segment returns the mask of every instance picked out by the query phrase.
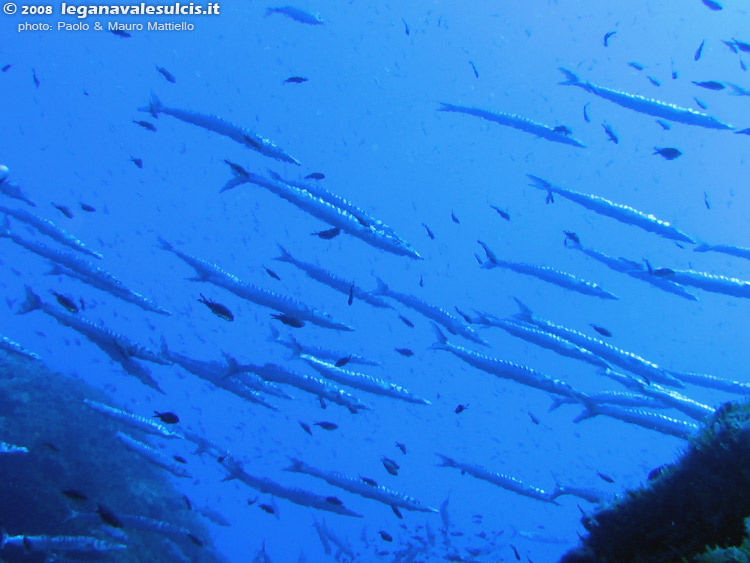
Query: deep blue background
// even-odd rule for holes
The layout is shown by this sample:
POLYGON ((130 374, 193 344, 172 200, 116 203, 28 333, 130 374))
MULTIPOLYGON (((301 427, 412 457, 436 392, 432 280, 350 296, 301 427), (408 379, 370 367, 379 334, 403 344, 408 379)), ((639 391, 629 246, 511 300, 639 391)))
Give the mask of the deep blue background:
MULTIPOLYGON (((427 350, 434 339, 429 322, 410 310, 400 311, 417 325, 408 329, 393 311, 376 310, 316 283, 290 266, 272 261, 281 242, 299 259, 315 262, 365 287, 375 287, 375 276, 444 308, 480 309, 502 317, 516 312, 511 296, 522 298, 541 316, 584 331, 591 322, 610 328, 616 344, 670 368, 746 380, 748 303, 698 291, 700 302, 690 302, 615 273, 562 246, 562 229, 577 231, 584 243, 610 254, 662 265, 750 277, 747 261, 700 253, 587 211, 561 198, 547 206, 543 192, 527 187, 526 173, 648 211, 704 241, 750 246, 747 136, 676 124, 666 132, 652 118, 618 107, 576 88, 558 86, 560 65, 595 83, 697 109, 694 95, 709 105, 707 112, 741 129, 748 126, 748 98, 699 89, 690 80, 720 80, 750 87, 747 73, 721 40, 746 37, 748 15, 741 2, 727 2, 723 12, 711 12, 699 1, 625 2, 528 2, 299 3, 299 7, 322 14, 325 26, 306 26, 279 15, 264 17, 265 3, 223 3, 221 16, 184 19, 195 24, 194 32, 141 32, 126 40, 104 32, 15 33, 21 16, 3 17, 0 65, 13 64, 0 78, 3 112, 0 151, 13 179, 39 204, 37 211, 104 253, 103 267, 176 314, 168 318, 150 314, 75 281, 45 275, 49 264, 6 241, 0 241, 0 282, 7 305, 0 312, 0 332, 42 355, 47 365, 109 389, 114 402, 142 414, 169 409, 247 462, 247 471, 338 497, 366 517, 360 521, 326 514, 326 523, 368 560, 379 549, 395 551, 426 523, 437 533, 440 517, 407 512, 400 522, 388 507, 338 491, 315 479, 282 472, 288 454, 355 476, 362 473, 435 507, 448 497, 458 548, 486 545, 473 534, 502 532, 494 556, 513 559, 508 541, 537 563, 553 560, 576 542, 580 515, 575 497, 561 497, 561 507, 539 503, 436 465, 435 450, 503 472, 548 490, 558 481, 619 492, 643 482, 649 470, 676 457, 684 443, 604 418, 571 424, 579 409, 569 405, 547 415, 550 397, 470 368, 446 352, 427 350), (317 400, 298 391, 274 413, 212 389, 176 367, 152 367, 167 394, 160 397, 125 375, 95 347, 40 313, 14 316, 26 282, 44 297, 49 287, 86 300, 88 317, 157 349, 163 336, 173 350, 219 361, 224 350, 244 362, 280 361, 307 370, 270 341, 270 313, 215 287, 185 280, 193 273, 175 257, 156 248, 158 235, 242 278, 324 309, 357 329, 348 335, 308 326, 295 333, 301 339, 382 360, 384 367, 363 370, 398 383, 435 403, 420 407, 358 393, 374 410, 354 416, 333 404, 322 412, 317 400), (326 242, 309 234, 328 227, 264 190, 249 185, 218 195, 229 174, 225 157, 262 174, 269 167, 291 178, 321 170, 326 188, 355 202, 395 229, 426 258, 421 262, 388 255, 345 235, 326 242), (153 90, 169 106, 216 114, 273 140, 303 163, 302 169, 277 163, 213 133, 161 115, 156 134, 132 124, 153 90), (479 270, 473 255, 481 238, 503 258, 559 268, 597 282, 622 298, 614 302, 578 295, 511 272, 479 270), (469 116, 436 112, 439 100, 516 114, 550 125, 566 124, 588 149, 555 144, 469 116), (195 301, 200 292, 229 306, 238 318, 230 325, 195 301), (308 437, 296 421, 335 421, 341 429, 308 437), (655 146, 678 147, 684 155, 671 163, 651 154, 655 146), (379 462, 384 454, 403 466, 397 479, 388 475, 379 462), (607 121, 621 137, 618 146, 608 141, 600 123, 607 121), (164 65, 178 80, 169 85, 154 68, 164 65), (52 204, 70 205, 76 216, 69 221, 52 204), (281 84, 292 74, 309 77, 307 84, 281 84), (503 221, 487 204, 508 209, 512 221, 503 221), (394 545, 384 544, 376 532, 383 528, 395 537, 394 545), (530 532, 561 543, 528 540, 517 532, 530 532), (92 215, 77 209, 79 200, 98 208, 92 215), (400 357, 394 347, 413 348, 415 357, 400 357), (615 486, 601 481, 596 470, 614 477, 615 486), (280 273, 282 283, 268 277, 263 266, 280 273), (583 121, 582 106, 588 101, 591 124, 583 121), (696 48, 705 39, 702 59, 693 61, 696 48), (647 66, 641 73, 626 65, 632 60, 647 66), (433 229, 437 239, 429 241, 421 222, 433 229), (460 416, 453 413, 458 403, 470 405, 460 416), (617 30, 605 49, 604 32, 617 30), (408 445, 404 457, 393 441, 408 445), (128 160, 143 158, 142 171, 128 160), (663 82, 654 88, 646 74, 663 82)), ((198 481, 178 484, 196 503, 217 508, 233 525, 214 529, 215 545, 233 561, 248 560, 264 543, 273 560, 324 560, 309 510, 278 500, 279 519, 245 503, 258 495, 241 484, 221 482, 222 472, 208 456, 188 460, 198 481)), ((586 391, 613 388, 587 365, 564 359, 490 328, 491 355, 529 365, 586 391)), ((692 387, 688 394, 715 405, 729 397, 692 387)), ((56 16, 29 20, 59 22, 56 16)))

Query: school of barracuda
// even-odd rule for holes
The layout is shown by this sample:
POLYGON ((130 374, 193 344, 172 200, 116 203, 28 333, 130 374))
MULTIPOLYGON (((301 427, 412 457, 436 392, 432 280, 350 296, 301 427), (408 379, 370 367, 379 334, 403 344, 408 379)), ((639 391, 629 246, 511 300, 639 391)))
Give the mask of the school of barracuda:
MULTIPOLYGON (((622 349, 606 328, 593 325, 593 333, 584 333, 516 298, 518 312, 511 318, 497 318, 479 296, 470 304, 430 303, 412 292, 395 290, 376 275, 370 289, 326 268, 325 253, 315 264, 296 256, 293 240, 278 241, 278 263, 289 265, 342 295, 341 300, 393 312, 408 326, 419 315, 425 319, 417 328, 434 334, 434 356, 454 356, 478 372, 551 395, 552 409, 571 404, 580 407, 574 422, 602 416, 685 441, 714 408, 690 397, 696 386, 750 396, 750 382, 728 380, 719 375, 680 372, 641 356, 637 350, 622 349), (486 339, 496 327, 526 342, 580 362, 581 368, 617 384, 607 391, 589 394, 555 375, 509 360, 486 339)), ((331 331, 354 331, 358 328, 308 302, 305 295, 290 295, 259 279, 246 280, 233 273, 237 265, 220 263, 186 245, 158 236, 152 242, 174 266, 173 282, 217 289, 211 295, 233 295, 254 305, 271 320, 268 345, 289 350, 288 362, 254 365, 252 350, 227 350, 208 360, 169 347, 170 334, 156 335, 159 349, 150 349, 142 336, 118 334, 99 323, 62 294, 46 300, 29 281, 17 314, 49 317, 79 335, 157 395, 165 394, 159 375, 161 369, 179 370, 212 384, 215 393, 231 393, 271 416, 294 415, 295 403, 306 398, 343 407, 345 420, 372 411, 371 425, 388 415, 389 403, 408 403, 417 423, 420 409, 437 409, 435 399, 410 390, 407 378, 381 369, 379 361, 345 349, 337 350, 308 344, 302 330, 307 324, 331 331), (185 281, 186 265, 195 275, 185 281)), ((196 445, 195 455, 213 458, 218 481, 235 481, 272 503, 258 504, 278 517, 277 499, 308 508, 324 554, 338 561, 385 560, 402 562, 442 560, 458 562, 504 560, 511 540, 500 532, 465 535, 450 521, 448 491, 435 491, 431 499, 412 498, 408 484, 392 479, 385 485, 364 474, 343 474, 332 464, 321 468, 290 452, 284 471, 311 476, 305 489, 263 475, 228 444, 215 443, 190 426, 171 424, 120 407, 114 396, 110 405, 86 399, 84 405, 121 425, 116 441, 133 454, 133 463, 151 464, 180 479, 191 479, 190 463, 177 462, 169 452, 169 443, 182 440, 196 445), (398 522, 355 543, 336 532, 336 518, 368 518, 368 514, 346 506, 353 494, 390 508, 398 522), (335 495, 317 485, 321 480, 341 492, 335 495)), ((262 174, 226 160, 233 176, 216 193, 263 188, 289 203, 289 221, 306 214, 319 220, 321 240, 350 236, 359 240, 361 256, 387 252, 405 260, 423 260, 417 241, 407 241, 378 217, 324 186, 321 173, 299 177, 304 164, 274 142, 249 129, 196 108, 174 108, 152 93, 148 104, 138 109, 154 120, 176 120, 232 140, 286 168, 262 174)), ((729 272, 718 274, 700 270, 700 257, 712 251, 747 261, 750 250, 727 242, 703 242, 664 219, 630 206, 625 195, 618 202, 526 172, 531 186, 545 192, 549 204, 559 197, 579 206, 571 212, 600 215, 664 239, 694 254, 695 270, 652 264, 634 247, 632 257, 613 257, 573 232, 564 232, 564 246, 658 291, 684 298, 682 305, 689 308, 709 292, 738 300, 750 298, 750 283, 729 272)), ((34 200, 34 187, 14 183, 10 162, 0 168, 0 245, 15 245, 45 261, 55 274, 72 278, 94 291, 104 292, 142 310, 138 314, 177 315, 148 297, 148 287, 130 287, 107 271, 107 249, 97 250, 43 215, 48 203, 34 200)), ((515 494, 554 505, 565 495, 596 505, 613 497, 602 490, 566 483, 563 470, 554 486, 544 489, 451 451, 435 451, 435 465, 419 469, 425 480, 439 465, 503 489, 497 495, 515 494)), ((658 120, 666 130, 672 123, 732 132, 732 126, 707 113, 590 83, 565 67, 563 85, 579 86, 585 121, 590 121, 587 99, 594 96, 658 120)), ((580 299, 627 300, 589 279, 595 272, 566 272, 544 264, 516 262, 506 259, 488 243, 478 239, 477 269, 508 271, 558 287, 552 291, 581 294, 580 299)), ((1 532, 0 547, 17 546, 48 553, 51 562, 69 551, 103 557, 107 552, 127 550, 127 541, 98 536, 52 536, 1 532)), ((564 126, 548 126, 514 114, 444 102, 434 109, 456 120, 472 116, 578 150, 590 150, 564 126)), ((117 514, 124 528, 157 530, 166 536, 188 536, 191 531, 141 515, 117 514)), ((33 363, 45 359, 14 339, 13 327, 5 326, 0 337, 0 349, 33 363)), ((325 25, 323 18, 286 5, 268 11, 305 25, 325 25)), ((393 478, 409 460, 406 444, 396 443, 401 454, 382 452, 383 469, 393 478)), ((26 455, 28 449, 0 431, 0 457, 26 455)), ((235 317, 219 297, 207 298, 200 300, 219 318, 232 321, 235 317)), ((338 427, 330 421, 298 422, 311 437, 315 426, 329 431, 338 427)), ((254 561, 271 561, 261 538, 254 538, 254 561)), ((100 524, 101 515, 72 512, 72 518, 100 524)), ((211 520, 227 526, 218 505, 206 510, 211 520)), ((747 43, 734 39, 726 43, 732 50, 746 52, 747 43)), ((609 141, 619 142, 610 124, 603 125, 609 141)), ((719 90, 722 82, 695 83, 698 87, 719 90)), ((666 159, 677 158, 679 151, 656 149, 666 159)), ((454 490, 450 504, 461 503, 460 491, 454 490)), ((398 348, 398 353, 409 358, 415 351, 398 348)), ((422 222, 430 240, 436 237, 422 222)), ((266 267, 270 279, 280 276, 266 267)), ((204 151, 212 151, 209 135, 204 151)), ((493 207, 506 220, 508 213, 493 207)), ((456 415, 468 407, 459 404, 456 415)))

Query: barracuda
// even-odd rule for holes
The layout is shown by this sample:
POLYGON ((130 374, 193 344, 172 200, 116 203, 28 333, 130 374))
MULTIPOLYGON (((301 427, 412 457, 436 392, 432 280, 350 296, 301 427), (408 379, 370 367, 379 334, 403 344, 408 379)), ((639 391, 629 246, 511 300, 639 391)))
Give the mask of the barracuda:
POLYGON ((602 404, 589 404, 584 411, 575 418, 572 422, 577 423, 587 419, 602 415, 617 419, 627 423, 635 425, 664 434, 673 436, 683 439, 688 439, 699 430, 698 424, 677 419, 656 413, 634 409, 628 409, 602 404))
POLYGON ((644 230, 678 242, 695 243, 694 239, 667 222, 659 219, 653 215, 642 212, 627 205, 613 202, 600 196, 578 192, 554 185, 545 180, 533 175, 527 175, 532 182, 531 186, 547 192, 557 194, 586 208, 600 215, 606 216, 625 224, 636 226, 644 230))
POLYGON ((271 326, 271 340, 287 348, 292 352, 292 356, 297 356, 303 354, 307 354, 325 360, 331 360, 335 362, 343 358, 348 358, 348 363, 373 366, 382 366, 380 362, 374 361, 355 354, 332 350, 319 346, 301 343, 291 334, 282 337, 277 329, 271 326))
POLYGON ((25 349, 21 345, 6 337, 0 335, 0 350, 1 350, 24 357, 31 360, 41 360, 40 356, 35 353, 25 349))
POLYGON ((722 122, 714 117, 688 108, 684 108, 668 103, 599 86, 582 80, 574 73, 564 68, 558 68, 567 78, 559 84, 577 86, 595 95, 628 109, 670 121, 716 129, 733 129, 733 127, 722 122))
POLYGON ((750 248, 739 247, 730 245, 720 244, 716 245, 700 243, 692 249, 696 252, 714 252, 721 253, 745 259, 750 260, 750 248))
POLYGON ((689 270, 677 270, 669 268, 662 268, 658 269, 650 269, 651 275, 668 280, 674 283, 691 286, 706 291, 741 298, 750 298, 750 281, 742 280, 737 278, 697 271, 689 270))
POLYGON ((23 535, 9 536, 4 531, 0 531, 0 549, 10 546, 23 550, 52 553, 59 552, 98 553, 123 550, 127 549, 127 545, 109 541, 90 536, 73 536, 23 535))
POLYGON ((553 128, 546 125, 535 122, 527 118, 507 113, 493 112, 472 107, 451 104, 440 102, 442 107, 438 108, 439 111, 469 114, 485 120, 493 122, 532 134, 546 140, 565 144, 581 148, 586 148, 583 143, 557 128, 553 128))
POLYGON ((128 435, 118 431, 115 437, 119 441, 129 450, 139 455, 151 463, 166 470, 176 476, 183 478, 190 478, 191 476, 182 464, 175 461, 160 451, 145 443, 135 439, 128 435))
POLYGON ((180 430, 174 430, 152 419, 137 415, 93 400, 83 399, 84 404, 112 419, 136 429, 144 432, 165 438, 176 438, 185 439, 180 430))

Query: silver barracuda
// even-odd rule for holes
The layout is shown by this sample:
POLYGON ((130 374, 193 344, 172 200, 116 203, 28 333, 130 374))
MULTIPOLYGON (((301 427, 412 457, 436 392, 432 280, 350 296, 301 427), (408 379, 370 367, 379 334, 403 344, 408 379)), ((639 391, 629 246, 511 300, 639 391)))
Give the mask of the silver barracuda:
POLYGON ((658 269, 650 269, 650 275, 658 277, 682 285, 690 286, 710 292, 741 298, 750 298, 750 281, 738 279, 738 278, 691 270, 680 270, 669 268, 660 268, 658 269))
POLYGON ((460 462, 437 452, 436 454, 441 460, 440 467, 451 467, 456 468, 467 474, 523 496, 550 503, 557 504, 554 499, 551 492, 526 484, 519 480, 513 477, 492 471, 481 466, 460 462))
POLYGON ((186 478, 190 478, 191 476, 184 466, 163 453, 163 452, 122 432, 118 431, 115 438, 122 443, 127 449, 137 454, 153 464, 164 469, 178 477, 186 478))
POLYGON ((693 251, 698 252, 715 252, 750 260, 750 248, 746 248, 723 244, 714 245, 705 243, 700 243, 693 248, 693 251))
POLYGON ((284 470, 310 475, 326 481, 331 485, 364 497, 375 500, 392 507, 396 507, 414 511, 433 513, 438 513, 437 509, 426 506, 410 496, 391 490, 381 485, 374 486, 366 483, 360 478, 353 478, 334 471, 327 471, 312 466, 296 458, 290 458, 291 464, 284 470))
POLYGON ((605 290, 596 283, 581 279, 569 273, 560 271, 550 267, 506 261, 498 258, 484 242, 478 241, 486 253, 488 260, 481 265, 483 269, 504 268, 521 274, 528 275, 572 291, 605 299, 618 300, 617 296, 605 290))
POLYGON ((89 536, 60 536, 38 535, 20 535, 10 536, 3 532, 0 538, 0 549, 10 546, 24 550, 50 553, 57 552, 73 552, 94 554, 127 549, 127 545, 89 536))
POLYGON ((305 361, 325 378, 350 387, 366 391, 373 394, 395 398, 412 403, 430 405, 429 401, 413 394, 399 385, 381 380, 365 374, 344 369, 309 355, 301 354, 300 358, 305 361))
POLYGON ((700 386, 743 395, 750 395, 750 383, 736 381, 721 378, 713 375, 690 372, 679 372, 673 371, 672 374, 684 382, 700 386))
POLYGON ((185 438, 179 430, 172 429, 161 423, 153 419, 134 414, 102 403, 85 398, 83 401, 87 406, 108 417, 140 431, 165 438, 185 438))
POLYGON ((199 113, 195 111, 166 107, 153 92, 148 106, 140 109, 151 114, 154 118, 158 118, 159 114, 169 115, 182 121, 225 136, 251 149, 271 158, 296 165, 301 163, 272 142, 249 130, 217 116, 199 113))
POLYGON ((624 204, 616 203, 599 196, 578 192, 554 185, 545 180, 533 175, 527 175, 532 182, 530 185, 544 191, 558 195, 576 203, 600 215, 606 216, 625 224, 636 226, 644 230, 678 242, 695 243, 694 239, 667 222, 657 218, 653 215, 643 212, 624 204))
POLYGON ((683 108, 670 103, 660 101, 599 86, 589 82, 583 81, 573 72, 561 67, 560 70, 567 78, 559 84, 577 86, 597 96, 612 102, 622 107, 669 121, 715 129, 733 129, 733 127, 724 123, 712 116, 687 108, 683 108))
POLYGON ((209 282, 227 290, 241 298, 262 306, 275 310, 299 320, 306 321, 325 328, 352 332, 353 328, 343 323, 338 322, 326 313, 290 298, 256 286, 241 281, 235 276, 226 272, 216 265, 193 257, 180 251, 163 239, 159 239, 162 248, 173 253, 193 268, 198 276, 194 281, 200 281, 209 282))
POLYGON ((379 362, 365 358, 356 354, 342 352, 319 346, 300 343, 291 333, 283 337, 276 328, 271 326, 271 340, 289 349, 292 353, 293 357, 304 353, 324 360, 328 360, 337 361, 343 358, 347 358, 348 363, 373 366, 379 366, 383 365, 379 362))
POLYGON ((610 405, 596 404, 589 404, 584 411, 572 421, 578 423, 586 419, 602 415, 617 419, 627 423, 635 425, 664 434, 673 436, 683 439, 688 439, 699 430, 698 424, 647 411, 622 408, 610 405))
MULTIPOLYGON (((644 407, 652 409, 659 409, 668 407, 665 403, 655 398, 636 393, 620 391, 604 391, 597 393, 592 393, 588 394, 590 401, 595 404, 609 404, 626 407, 644 407)), ((549 411, 553 411, 563 404, 579 404, 580 400, 566 397, 557 396, 553 398, 549 411)))
POLYGON ((584 144, 571 136, 566 128, 555 128, 539 123, 533 121, 527 118, 512 114, 489 111, 467 106, 463 106, 440 102, 441 106, 438 111, 458 113, 463 113, 529 133, 544 139, 581 148, 586 148, 584 144))
POLYGON ((24 357, 31 360, 39 360, 41 359, 39 355, 26 349, 14 341, 4 336, 0 335, 0 350, 24 357))
POLYGON ((9 168, 4 165, 0 165, 0 192, 8 197, 22 201, 32 207, 36 207, 36 204, 26 196, 17 184, 8 180, 9 172, 9 168))
POLYGON ((396 291, 392 289, 381 279, 377 278, 378 286, 374 293, 378 295, 382 295, 393 299, 405 306, 421 314, 427 318, 443 326, 452 334, 458 334, 476 343, 487 346, 487 342, 476 333, 470 325, 458 319, 448 312, 440 307, 429 304, 414 296, 396 291))

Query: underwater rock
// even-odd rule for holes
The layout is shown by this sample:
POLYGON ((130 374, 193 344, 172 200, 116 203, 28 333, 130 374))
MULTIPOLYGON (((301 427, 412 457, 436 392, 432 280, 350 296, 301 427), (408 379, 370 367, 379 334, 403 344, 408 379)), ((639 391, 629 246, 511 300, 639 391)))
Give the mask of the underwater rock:
POLYGON ((679 460, 660 473, 640 489, 627 492, 610 505, 581 520, 587 532, 580 545, 564 555, 559 563, 589 563, 626 562, 671 563, 681 561, 697 563, 712 562, 750 562, 750 541, 745 521, 750 515, 750 401, 724 403, 702 427, 679 460))

